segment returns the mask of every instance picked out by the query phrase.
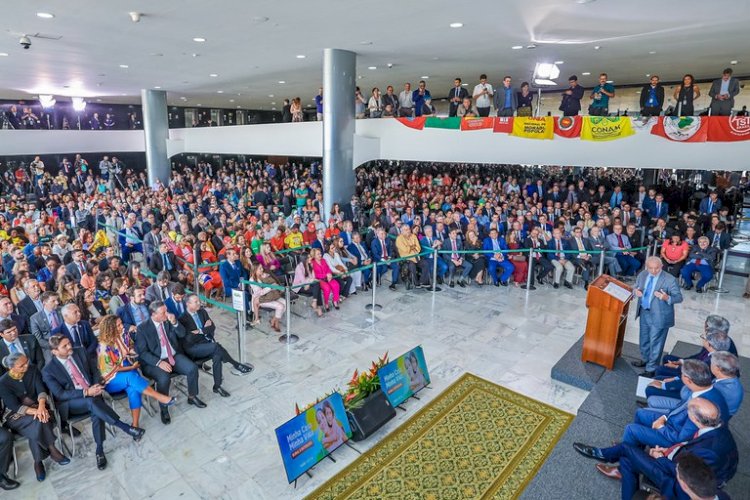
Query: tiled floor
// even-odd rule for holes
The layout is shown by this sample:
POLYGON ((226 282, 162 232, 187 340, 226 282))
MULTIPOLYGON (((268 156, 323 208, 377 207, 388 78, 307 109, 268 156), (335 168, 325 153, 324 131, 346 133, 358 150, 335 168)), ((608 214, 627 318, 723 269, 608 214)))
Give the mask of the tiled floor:
MULTIPOLYGON (((148 431, 139 445, 120 433, 104 443, 110 465, 105 472, 96 471, 89 428, 70 466, 48 465, 48 479, 41 484, 35 481, 26 444, 18 443, 22 487, 11 494, 3 493, 2 498, 68 499, 83 494, 90 498, 155 498, 256 499, 301 498, 356 458, 356 452, 343 447, 334 454, 337 462, 323 461, 312 472, 314 479, 302 478, 297 489, 287 485, 273 429, 294 415, 294 402, 302 404, 346 383, 355 368, 363 368, 387 350, 393 357, 421 343, 432 376, 432 388, 423 391, 421 401, 410 400, 405 411, 367 441, 354 445, 361 450, 369 448, 462 374, 467 371, 574 413, 588 393, 550 380, 550 368, 581 335, 585 325, 584 291, 579 287, 573 291, 543 287, 528 294, 521 289, 486 287, 431 292, 378 290, 377 301, 384 306, 373 325, 367 321, 373 318, 364 307, 371 295, 353 297, 323 318, 292 316, 292 331, 300 336, 300 342, 289 347, 278 342, 276 334, 268 334, 267 318, 261 330, 250 330, 245 347, 257 370, 248 377, 226 376, 225 387, 233 396, 224 400, 211 393, 211 377, 201 373, 201 393, 209 408, 188 407, 183 399, 173 411, 173 424, 164 427, 156 417, 143 416, 142 424, 148 431)), ((747 320, 748 301, 739 299, 745 280, 729 276, 725 282, 730 294, 687 292, 685 302, 678 306, 677 326, 671 330, 667 350, 678 340, 696 342, 706 314, 723 313, 732 323, 732 334, 742 354, 750 353, 750 327, 747 320)), ((222 342, 233 353, 237 351, 235 322, 229 314, 213 310, 209 312, 221 327, 222 342)), ((625 340, 637 342, 637 321, 631 316, 625 340)), ((118 412, 128 420, 124 405, 118 412)))

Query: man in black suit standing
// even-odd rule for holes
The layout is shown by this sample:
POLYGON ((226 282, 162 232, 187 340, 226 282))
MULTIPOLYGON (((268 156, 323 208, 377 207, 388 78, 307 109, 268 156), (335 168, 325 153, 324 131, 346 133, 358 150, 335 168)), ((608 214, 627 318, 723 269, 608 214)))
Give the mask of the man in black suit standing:
POLYGON ((734 98, 740 91, 740 84, 738 79, 732 76, 733 72, 732 68, 725 68, 722 74, 722 77, 713 81, 709 91, 709 95, 712 99, 710 109, 712 116, 730 116, 734 103, 734 98))
POLYGON ((454 86, 449 92, 449 116, 453 117, 457 116, 457 111, 459 106, 463 101, 463 99, 469 97, 468 91, 462 86, 462 82, 461 78, 454 78, 454 86))
POLYGON ((215 333, 216 327, 206 311, 201 305, 199 297, 192 293, 185 298, 186 311, 178 320, 185 330, 186 334, 182 341, 182 345, 185 352, 193 360, 211 357, 214 382, 213 392, 227 398, 230 394, 222 388, 222 363, 230 363, 240 374, 249 374, 254 367, 236 361, 230 355, 215 339, 215 333))
MULTIPOLYGON (((24 354, 30 363, 41 370, 44 366, 45 362, 42 350, 39 344, 32 335, 23 335, 19 336, 17 326, 9 319, 2 319, 0 323, 0 360, 13 353, 17 353, 24 354)), ((0 374, 4 373, 6 370, 0 365, 0 374)))
POLYGON ((30 334, 29 322, 26 317, 14 313, 14 307, 10 297, 4 296, 0 298, 0 321, 7 319, 11 320, 17 328, 19 335, 26 335, 30 334))
POLYGON ((177 281, 178 276, 177 263, 175 255, 171 250, 170 252, 166 243, 161 243, 159 246, 159 252, 153 255, 150 264, 150 268, 153 273, 157 275, 163 271, 167 271, 170 276, 170 281, 177 281))
POLYGON ((659 116, 662 110, 664 102, 664 89, 660 82, 659 76, 653 74, 650 78, 650 83, 644 86, 640 93, 640 99, 641 115, 649 117, 654 116, 659 116))
MULTIPOLYGON (((199 387, 198 380, 198 368, 188 357, 183 354, 180 340, 186 336, 185 330, 179 323, 173 314, 167 312, 167 306, 162 301, 154 301, 149 305, 150 319, 145 321, 138 325, 135 340, 136 350, 138 354, 143 374, 155 380, 157 391, 163 394, 169 394, 172 373, 177 373, 186 376, 188 387, 188 403, 199 408, 206 408, 206 404, 198 398, 199 387)), ((166 405, 160 405, 161 411, 161 420, 165 425, 172 422, 166 405)))
POLYGON ((96 461, 98 470, 104 470, 108 464, 103 449, 103 442, 105 438, 105 423, 116 427, 133 437, 134 441, 140 441, 146 430, 136 427, 130 426, 121 421, 118 415, 104 400, 101 395, 108 380, 103 380, 98 370, 91 369, 87 357, 82 353, 75 351, 69 339, 62 335, 53 335, 49 341, 53 356, 42 372, 44 381, 53 396, 62 420, 67 421, 70 416, 90 414, 93 433, 96 444, 96 461))

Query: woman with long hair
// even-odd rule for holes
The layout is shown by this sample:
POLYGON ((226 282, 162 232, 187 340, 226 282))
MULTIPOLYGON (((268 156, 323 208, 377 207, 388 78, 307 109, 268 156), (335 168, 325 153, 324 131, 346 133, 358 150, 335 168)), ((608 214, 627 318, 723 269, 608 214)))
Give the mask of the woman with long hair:
POLYGON ((101 319, 103 317, 107 314, 105 307, 100 300, 96 299, 94 291, 84 288, 80 288, 75 299, 75 304, 78 305, 81 315, 81 319, 88 321, 95 327, 101 319))
POLYGON ((270 325, 275 331, 280 332, 280 321, 286 309, 286 304, 282 296, 282 292, 276 288, 263 286, 261 284, 278 285, 278 283, 270 273, 267 273, 261 265, 257 265, 254 269, 249 281, 253 282, 251 286, 252 303, 254 316, 253 326, 260 323, 259 309, 262 307, 274 310, 274 315, 270 321, 270 325))
POLYGON ((322 307, 319 305, 322 303, 321 296, 321 290, 319 282, 316 279, 311 267, 308 254, 302 253, 299 257, 299 261, 295 269, 293 284, 296 293, 312 297, 311 307, 316 313, 318 317, 323 315, 322 307), (304 286, 297 286, 305 284, 304 286))
POLYGON ((96 280, 100 272, 99 263, 98 261, 94 259, 86 262, 84 275, 81 278, 80 283, 81 287, 88 289, 94 290, 96 287, 96 280))
POLYGON ((109 314, 117 314, 117 310, 124 305, 129 304, 129 298, 127 294, 129 283, 127 278, 115 278, 112 282, 111 291, 111 298, 109 302, 107 310, 108 310, 109 314))
POLYGON ((151 285, 151 281, 147 277, 142 274, 141 266, 140 262, 132 261, 128 264, 126 275, 129 281, 132 285, 137 287, 146 288, 151 285))
POLYGON ((162 405, 171 406, 176 402, 176 398, 159 393, 152 388, 147 380, 140 375, 137 370, 139 365, 135 351, 127 347, 124 340, 124 326, 121 319, 114 315, 107 315, 100 321, 97 354, 98 366, 105 384, 105 390, 111 394, 126 391, 133 421, 131 426, 139 428, 139 421, 142 404, 142 394, 155 399, 162 405))
POLYGON ((699 86, 694 83, 694 78, 692 74, 685 74, 681 84, 676 86, 673 96, 677 103, 674 113, 677 116, 694 116, 694 101, 698 99, 701 94, 699 86))
POLYGON ((510 260, 514 267, 513 277, 515 286, 518 286, 526 283, 528 274, 528 263, 523 253, 519 251, 522 247, 522 243, 518 241, 516 231, 509 231, 506 237, 506 242, 509 250, 518 250, 515 252, 511 252, 507 254, 507 258, 510 260))
POLYGON ((292 115, 292 122, 303 122, 303 114, 302 109, 301 98, 296 97, 291 101, 290 111, 292 115))
POLYGON ((57 285, 56 293, 58 294, 61 306, 74 302, 79 289, 79 286, 75 279, 68 275, 66 275, 57 285))

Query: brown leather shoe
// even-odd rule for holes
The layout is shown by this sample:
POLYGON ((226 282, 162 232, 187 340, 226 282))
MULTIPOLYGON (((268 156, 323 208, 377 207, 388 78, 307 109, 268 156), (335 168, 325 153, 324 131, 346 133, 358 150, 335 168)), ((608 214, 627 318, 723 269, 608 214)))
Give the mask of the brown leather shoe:
POLYGON ((618 466, 613 466, 607 465, 603 463, 599 463, 596 465, 596 469, 605 476, 612 479, 621 480, 622 478, 621 474, 619 470, 618 466))

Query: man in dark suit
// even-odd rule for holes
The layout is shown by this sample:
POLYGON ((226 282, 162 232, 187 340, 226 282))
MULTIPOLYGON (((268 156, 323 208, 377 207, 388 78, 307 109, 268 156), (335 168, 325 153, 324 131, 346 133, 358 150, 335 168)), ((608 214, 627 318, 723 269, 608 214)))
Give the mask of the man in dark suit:
MULTIPOLYGON (((160 301, 156 301, 149 304, 150 319, 138 325, 135 340, 135 345, 141 364, 143 374, 155 380, 157 391, 163 394, 169 394, 172 373, 186 375, 188 387, 188 404, 201 408, 205 408, 206 404, 198 398, 199 387, 198 380, 199 371, 197 366, 182 352, 181 341, 186 335, 186 331, 179 323, 173 314, 167 312, 166 306, 160 301)), ((168 407, 160 404, 162 424, 171 423, 168 407)))
POLYGON ((222 375, 223 369, 222 363, 230 363, 240 374, 249 374, 254 367, 246 364, 240 363, 232 358, 223 346, 216 341, 215 336, 216 327, 206 311, 201 305, 199 297, 194 294, 189 294, 185 300, 186 312, 178 319, 187 334, 182 340, 182 347, 188 357, 194 360, 211 357, 214 382, 213 392, 227 398, 230 394, 221 386, 223 379, 222 375))
POLYGON ((667 446, 656 446, 650 449, 648 453, 640 446, 623 443, 612 448, 612 452, 605 457, 597 454, 595 449, 578 443, 574 444, 575 450, 589 458, 594 458, 608 462, 619 462, 619 467, 597 464, 596 469, 607 477, 621 479, 622 483, 621 498, 632 498, 638 490, 639 473, 645 475, 650 481, 659 486, 660 493, 667 498, 686 498, 687 496, 676 479, 679 459, 686 454, 692 454, 701 458, 713 471, 718 484, 724 484, 735 475, 739 458, 736 442, 727 426, 722 424, 718 408, 709 400, 700 397, 691 400, 688 404, 688 417, 698 432, 683 441, 667 446))
POLYGON ((588 239, 583 237, 582 228, 576 226, 573 230, 572 235, 568 243, 570 250, 578 250, 582 253, 576 254, 570 254, 570 260, 574 266, 580 269, 585 289, 587 290, 592 277, 592 273, 596 270, 591 253, 586 253, 593 251, 593 247, 588 239))
POLYGON ((117 413, 103 400, 102 396, 107 380, 103 380, 98 370, 92 369, 86 355, 75 351, 69 339, 62 335, 54 335, 49 339, 53 357, 43 370, 43 379, 54 399, 62 420, 66 421, 72 416, 90 414, 93 433, 96 444, 96 462, 99 470, 104 470, 108 464, 102 447, 105 436, 105 423, 117 427, 139 442, 146 430, 136 427, 130 426, 121 421, 117 413))
POLYGON ((28 318, 30 318, 37 312, 42 310, 42 303, 40 299, 41 292, 41 288, 37 280, 33 279, 28 279, 23 283, 24 292, 28 295, 18 302, 17 307, 16 305, 19 314, 28 318))
MULTIPOLYGON (((545 253, 536 250, 543 249, 546 245, 540 238, 540 228, 536 226, 531 229, 528 237, 524 241, 522 246, 526 249, 533 249, 531 256, 532 261, 529 265, 534 267, 530 272, 536 273, 537 282, 542 285, 547 275, 555 270, 545 253)), ((533 284, 533 275, 532 282, 533 284)))
POLYGON ((706 233, 706 237, 708 237, 711 247, 723 252, 725 250, 730 248, 731 242, 731 237, 726 230, 726 226, 724 222, 720 222, 716 224, 715 229, 706 233))
POLYGON ((136 331, 137 326, 150 318, 150 314, 145 299, 145 292, 143 288, 139 287, 131 287, 128 291, 129 303, 122 306, 116 311, 117 316, 122 320, 125 330, 132 333, 136 331))
POLYGON ((650 117, 653 116, 659 116, 663 107, 665 94, 664 92, 664 88, 660 83, 659 75, 652 75, 650 79, 650 83, 644 86, 640 93, 640 101, 641 115, 650 117))
MULTIPOLYGON (((362 242, 362 238, 360 232, 353 232, 351 236, 352 241, 348 244, 347 249, 349 253, 355 256, 357 260, 355 267, 360 267, 372 265, 372 260, 370 254, 362 242)), ((372 271, 369 267, 362 270, 362 283, 363 291, 367 291, 371 285, 372 271)))
POLYGON ((485 254, 488 264, 488 272, 492 279, 495 286, 508 286, 508 282, 514 271, 514 266, 507 257, 507 253, 502 253, 508 249, 507 245, 504 239, 498 237, 498 230, 493 228, 489 232, 489 236, 483 240, 482 249, 488 253, 485 254), (502 271, 498 278, 498 266, 502 271))
POLYGON ((669 328, 675 325, 674 305, 684 301, 677 279, 662 270, 663 264, 659 257, 653 256, 646 260, 646 269, 641 272, 636 279, 635 288, 635 294, 638 299, 636 317, 640 317, 640 349, 642 360, 630 362, 637 367, 645 367, 644 375, 652 379, 659 364, 669 328))
POLYGON ((701 500, 730 500, 729 494, 719 489, 715 475, 711 467, 701 457, 689 452, 684 452, 676 461, 676 478, 680 488, 690 499, 701 500))
POLYGON ((682 360, 687 359, 697 359, 708 363, 710 358, 710 353, 714 350, 725 350, 737 356, 738 356, 736 345, 728 335, 730 328, 730 324, 727 319, 719 315, 712 314, 708 315, 704 323, 704 331, 701 337, 703 346, 699 352, 685 358, 669 355, 664 355, 662 359, 664 367, 660 367, 657 371, 657 375, 672 376, 678 376, 682 360), (729 341, 729 346, 725 349, 711 349, 707 334, 710 330, 722 332, 729 341), (663 371, 665 370, 674 370, 672 371, 663 371))
POLYGON ((139 228, 135 224, 131 213, 126 219, 124 225, 120 233, 118 233, 118 240, 121 250, 123 262, 128 263, 130 254, 134 252, 143 253, 143 244, 142 246, 143 235, 139 228))
POLYGON ((81 250, 76 250, 72 252, 72 261, 66 267, 66 271, 68 275, 72 277, 79 283, 81 279, 85 274, 85 269, 84 252, 81 250))
POLYGON ((159 244, 159 252, 153 255, 150 264, 150 268, 153 273, 158 275, 160 272, 165 271, 169 273, 170 277, 170 281, 177 281, 178 274, 177 263, 175 254, 171 251, 165 243, 159 244))
POLYGON ((184 301, 186 293, 185 288, 181 283, 176 283, 173 289, 172 293, 168 299, 164 301, 167 308, 168 312, 174 315, 179 319, 186 311, 186 306, 184 301))
POLYGON ((732 68, 725 68, 722 74, 722 77, 713 81, 709 91, 709 95, 712 99, 710 109, 712 116, 730 116, 734 105, 734 98, 740 91, 740 84, 738 79, 732 76, 733 72, 732 68))
POLYGON ((69 303, 61 308, 61 312, 63 319, 63 323, 60 328, 60 333, 70 340, 74 349, 79 349, 85 352, 93 363, 97 357, 97 353, 98 341, 89 322, 81 319, 81 313, 77 304, 69 303))
MULTIPOLYGON (((14 435, 4 427, 0 426, 0 489, 8 491, 19 488, 21 483, 12 479, 7 476, 8 467, 13 459, 14 435)), ((1 400, 0 403, 0 412, 4 413, 4 408, 1 400)), ((0 423, 2 423, 2 419, 0 417, 0 423)))
POLYGON ((62 317, 58 309, 59 297, 55 292, 49 291, 42 294, 43 309, 30 317, 30 326, 31 334, 35 337, 45 353, 45 360, 50 355, 49 348, 49 338, 53 335, 59 333, 63 323, 62 317))
POLYGON ((453 117, 457 116, 457 111, 459 106, 463 101, 464 98, 469 97, 468 91, 462 86, 462 82, 461 78, 454 78, 454 86, 449 92, 448 98, 449 100, 449 116, 453 117))
POLYGON ((247 274, 245 270, 241 265, 239 261, 239 255, 235 249, 228 249, 226 253, 226 260, 221 262, 219 266, 219 272, 224 286, 225 296, 230 298, 232 294, 232 289, 238 289, 242 279, 247 279, 247 274))
MULTIPOLYGON (((25 355, 30 363, 40 369, 44 366, 45 362, 41 348, 35 338, 30 335, 23 335, 19 336, 17 326, 9 319, 4 319, 0 321, 0 361, 6 356, 13 353, 20 353, 25 355)), ((5 368, 0 365, 0 374, 6 372, 5 368)))
POLYGON ((568 243, 562 236, 562 230, 556 227, 553 231, 553 238, 547 243, 547 249, 552 251, 546 254, 554 269, 554 277, 553 286, 555 289, 559 288, 564 271, 565 273, 564 286, 569 289, 572 289, 572 281, 575 271, 574 264, 569 260, 569 254, 565 252, 570 249, 568 243))
POLYGON ((29 322, 26 317, 15 313, 13 304, 10 298, 6 296, 2 296, 0 299, 0 321, 7 319, 11 320, 16 327, 19 335, 27 335, 31 333, 30 331, 29 322))
POLYGON ((469 263, 465 262, 462 252, 463 248, 463 243, 458 237, 458 229, 454 227, 449 230, 449 237, 445 241, 442 248, 447 252, 441 255, 448 267, 448 277, 449 287, 454 288, 454 276, 458 268, 462 268, 461 275, 458 280, 458 286, 464 288, 472 267, 469 263))
POLYGON ((376 237, 371 244, 371 250, 373 261, 377 263, 377 277, 379 282, 382 275, 390 268, 391 270, 391 284, 389 287, 391 290, 395 290, 399 275, 399 267, 398 263, 390 261, 395 257, 392 241, 387 237, 384 229, 380 226, 376 232, 376 237))
POLYGON ((648 210, 648 214, 651 219, 662 218, 668 221, 669 215, 669 208, 668 204, 664 201, 664 197, 661 193, 657 193, 655 199, 653 203, 648 210))
POLYGON ((715 191, 711 191, 708 196, 702 199, 699 206, 699 214, 703 216, 709 216, 714 213, 718 213, 722 206, 721 200, 718 197, 718 193, 715 191))
POLYGON ((146 288, 145 297, 147 302, 152 302, 156 300, 159 300, 163 302, 172 294, 175 283, 170 283, 170 273, 166 271, 162 271, 157 276, 156 280, 153 284, 146 288))

